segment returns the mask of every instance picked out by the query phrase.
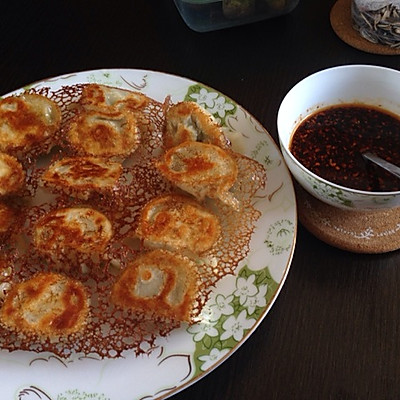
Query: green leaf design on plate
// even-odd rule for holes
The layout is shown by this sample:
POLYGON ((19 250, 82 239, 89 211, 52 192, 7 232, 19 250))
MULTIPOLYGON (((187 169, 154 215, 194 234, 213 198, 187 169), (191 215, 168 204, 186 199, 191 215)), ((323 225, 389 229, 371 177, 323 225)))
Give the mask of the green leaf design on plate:
POLYGON ((234 291, 228 295, 218 294, 207 303, 203 321, 190 327, 186 330, 193 335, 195 346, 194 358, 195 370, 195 376, 206 370, 227 354, 244 338, 264 312, 277 290, 279 285, 272 277, 268 267, 258 271, 253 271, 246 265, 238 272, 234 291))
POLYGON ((81 392, 76 389, 74 390, 68 390, 62 394, 57 395, 57 400, 109 400, 111 399, 102 394, 81 392))
POLYGON ((271 225, 267 231, 266 235, 266 239, 264 241, 272 255, 279 255, 284 252, 289 251, 292 245, 292 240, 294 233, 294 223, 287 219, 283 219, 277 221, 271 225))
POLYGON ((228 115, 234 115, 237 109, 237 105, 231 100, 227 97, 216 91, 206 86, 200 84, 190 85, 183 101, 192 101, 196 102, 203 107, 214 116, 221 125, 226 126, 226 119, 228 115))
POLYGON ((124 82, 120 79, 115 78, 112 74, 108 72, 104 72, 100 76, 94 73, 88 75, 87 79, 89 83, 95 83, 112 86, 123 86, 124 82))
POLYGON ((29 84, 23 87, 24 92, 25 91, 29 91, 34 85, 34 83, 30 84, 29 84))

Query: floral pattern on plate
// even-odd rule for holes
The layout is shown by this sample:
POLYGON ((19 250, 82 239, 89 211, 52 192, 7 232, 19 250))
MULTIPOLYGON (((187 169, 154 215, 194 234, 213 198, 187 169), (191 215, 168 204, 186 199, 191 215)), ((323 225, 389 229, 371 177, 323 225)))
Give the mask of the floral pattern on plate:
POLYGON ((235 282, 234 290, 231 294, 214 293, 202 314, 202 321, 189 327, 187 331, 191 334, 196 345, 194 356, 196 371, 206 371, 218 361, 227 355, 236 345, 240 343, 259 318, 275 292, 278 285, 271 276, 267 268, 254 272, 245 266, 240 270, 235 282))

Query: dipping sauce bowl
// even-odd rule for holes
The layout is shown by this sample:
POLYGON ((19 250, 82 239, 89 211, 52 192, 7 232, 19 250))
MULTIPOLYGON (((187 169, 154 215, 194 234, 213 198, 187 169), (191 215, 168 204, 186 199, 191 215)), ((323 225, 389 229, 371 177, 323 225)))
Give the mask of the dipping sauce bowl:
MULTIPOLYGON (((400 157, 400 120, 400 72, 389 68, 370 65, 345 65, 322 70, 311 75, 296 84, 286 95, 282 101, 277 115, 277 127, 280 146, 286 163, 294 178, 305 190, 318 199, 330 205, 344 209, 367 210, 386 209, 400 206, 400 182, 392 181, 399 178, 389 176, 385 185, 378 189, 374 186, 353 186, 358 173, 353 164, 364 163, 364 168, 370 168, 361 153, 365 151, 381 152, 380 156, 384 157, 385 151, 394 158, 400 157), (367 113, 358 114, 358 120, 349 129, 345 124, 342 139, 335 143, 335 132, 340 129, 340 124, 331 120, 331 127, 324 127, 324 112, 336 109, 343 109, 355 107, 385 114, 392 118, 393 133, 389 133, 384 122, 371 128, 372 124, 364 117, 367 113), (316 115, 318 112, 321 116, 322 127, 316 123, 316 136, 312 139, 304 135, 302 146, 297 148, 296 157, 291 150, 295 151, 295 141, 293 137, 300 126, 304 126, 304 121, 316 115), (318 159, 319 149, 316 143, 326 147, 320 152, 336 169, 334 175, 320 172, 319 163, 323 161, 318 159), (367 131, 368 141, 364 135, 357 136, 357 123, 364 127, 360 131, 367 131), (328 155, 332 146, 334 147, 338 160, 328 155), (387 134, 392 136, 380 138, 387 134), (349 140, 349 134, 354 136, 349 140)), ((374 170, 379 175, 384 177, 385 171, 374 170)))

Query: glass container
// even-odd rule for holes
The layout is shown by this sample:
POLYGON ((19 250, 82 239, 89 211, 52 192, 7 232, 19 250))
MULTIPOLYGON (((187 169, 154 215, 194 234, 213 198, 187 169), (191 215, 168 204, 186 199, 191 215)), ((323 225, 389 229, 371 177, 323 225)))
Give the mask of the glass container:
POLYGON ((195 31, 199 32, 203 32, 227 28, 259 21, 279 16, 291 12, 297 5, 300 0, 174 0, 177 7, 182 17, 188 26, 195 31))

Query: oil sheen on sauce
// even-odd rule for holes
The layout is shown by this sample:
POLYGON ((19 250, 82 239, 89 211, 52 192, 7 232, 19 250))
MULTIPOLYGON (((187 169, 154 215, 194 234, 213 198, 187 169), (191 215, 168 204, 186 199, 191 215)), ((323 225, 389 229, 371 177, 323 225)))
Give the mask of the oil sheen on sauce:
POLYGON ((379 192, 400 190, 400 180, 386 171, 365 160, 362 156, 363 152, 369 151, 396 165, 400 165, 400 117, 382 109, 361 104, 343 104, 319 110, 302 121, 293 133, 289 148, 296 159, 307 168, 320 177, 345 187, 361 190, 379 192))

